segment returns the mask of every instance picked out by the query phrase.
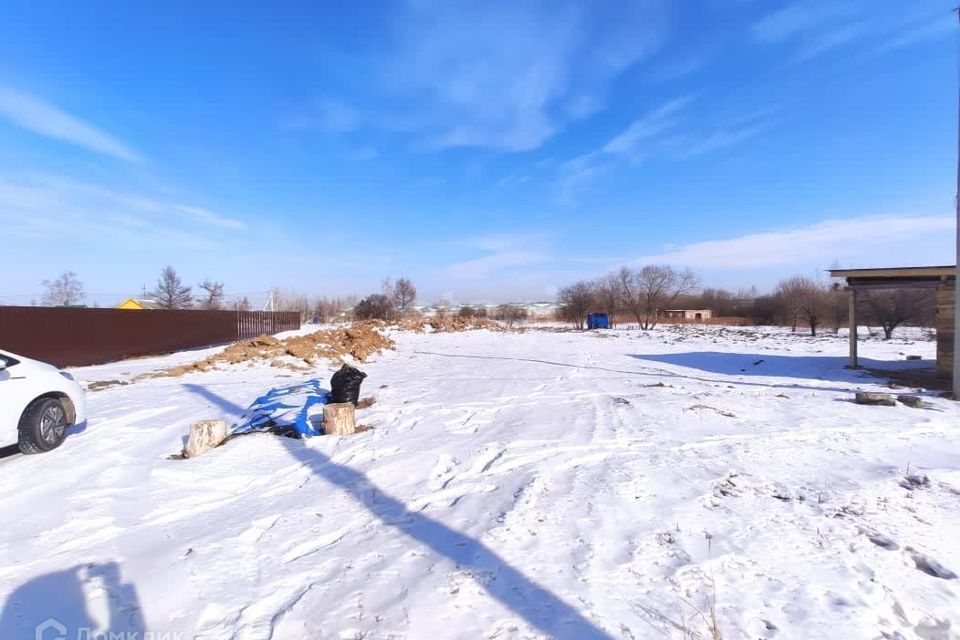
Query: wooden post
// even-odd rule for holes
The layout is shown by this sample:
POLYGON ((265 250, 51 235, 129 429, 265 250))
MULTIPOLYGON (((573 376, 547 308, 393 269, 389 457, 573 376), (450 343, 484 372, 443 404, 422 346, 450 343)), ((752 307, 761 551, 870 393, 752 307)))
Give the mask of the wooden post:
POLYGON ((323 429, 325 435, 346 435, 355 433, 355 406, 351 403, 332 403, 324 405, 323 410, 324 422, 323 429))
POLYGON ((857 339, 858 335, 857 324, 857 290, 851 287, 849 290, 849 308, 848 315, 849 337, 849 368, 858 368, 858 348, 857 339))
POLYGON ((955 329, 955 289, 953 282, 943 279, 938 286, 936 293, 936 325, 937 347, 937 367, 938 375, 948 379, 952 374, 957 363, 955 352, 955 342, 957 338, 957 333, 955 329))
POLYGON ((205 420, 191 425, 187 444, 183 452, 184 457, 189 458, 195 457, 219 445, 226 439, 227 426, 224 420, 205 420))

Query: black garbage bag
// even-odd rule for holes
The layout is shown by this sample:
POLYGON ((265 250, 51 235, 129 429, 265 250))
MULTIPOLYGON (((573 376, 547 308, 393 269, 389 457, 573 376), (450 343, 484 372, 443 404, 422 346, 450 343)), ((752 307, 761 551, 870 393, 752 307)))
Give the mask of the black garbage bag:
POLYGON ((334 403, 352 403, 356 405, 359 399, 360 389, 363 380, 367 374, 352 366, 344 364, 341 369, 334 373, 331 379, 331 390, 329 402, 334 403))

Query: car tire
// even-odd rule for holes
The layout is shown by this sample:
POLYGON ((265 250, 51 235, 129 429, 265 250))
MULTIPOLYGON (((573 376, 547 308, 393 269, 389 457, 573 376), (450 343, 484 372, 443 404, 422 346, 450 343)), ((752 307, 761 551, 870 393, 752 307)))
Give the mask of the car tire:
POLYGON ((41 398, 31 403, 24 412, 19 423, 19 448, 23 454, 32 454, 46 452, 57 448, 64 441, 67 425, 67 413, 61 401, 54 398, 41 398))

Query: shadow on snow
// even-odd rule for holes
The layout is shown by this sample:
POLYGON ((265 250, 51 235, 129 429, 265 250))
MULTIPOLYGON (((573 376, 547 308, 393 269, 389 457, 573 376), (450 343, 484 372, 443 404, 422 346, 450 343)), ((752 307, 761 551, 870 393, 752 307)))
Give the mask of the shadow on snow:
MULTIPOLYGON (((630 354, 633 358, 703 371, 708 373, 734 376, 791 378, 856 383, 863 380, 864 372, 847 368, 848 358, 844 356, 753 354, 723 352, 701 351, 664 354, 630 354)), ((880 361, 860 357, 859 361, 862 368, 873 369, 930 367, 930 362, 916 364, 904 361, 880 361)))
POLYGON ((121 637, 142 637, 146 630, 138 596, 134 584, 122 582, 119 565, 115 562, 77 565, 71 568, 35 577, 17 588, 8 597, 0 614, 0 638, 8 639, 23 638, 76 638, 80 636, 80 629, 89 629, 89 637, 112 637, 116 634, 125 634, 121 637), (88 609, 87 592, 98 591, 102 587, 107 607, 107 620, 97 620, 88 609))
MULTIPOLYGON (((410 511, 402 502, 386 493, 370 481, 363 473, 332 461, 328 456, 295 440, 282 439, 288 452, 317 476, 340 488, 387 526, 394 528, 441 556, 445 557, 458 568, 478 572, 491 572, 492 579, 476 581, 488 594, 542 632, 560 640, 612 640, 611 636, 594 625, 578 611, 516 569, 484 544, 420 513, 410 511)), ((192 384, 184 386, 217 406, 230 415, 242 415, 244 409, 204 387, 192 384)))
MULTIPOLYGON (((633 358, 644 361, 662 363, 716 374, 742 376, 794 377, 801 379, 813 379, 834 382, 845 382, 855 385, 874 381, 869 372, 845 368, 846 358, 819 356, 779 356, 705 352, 646 355, 640 354, 627 354, 633 358), (766 363, 754 364, 760 360, 773 363, 773 367, 761 368, 766 363)), ((474 359, 525 362, 575 369, 598 371, 623 375, 687 380, 705 383, 770 388, 797 389, 851 393, 858 390, 854 387, 813 386, 787 382, 766 382, 704 377, 658 367, 640 367, 636 369, 617 369, 603 366, 578 364, 538 359, 503 356, 452 354, 418 350, 418 354, 457 359, 474 359)), ((892 364, 888 362, 860 359, 866 367, 892 364)))

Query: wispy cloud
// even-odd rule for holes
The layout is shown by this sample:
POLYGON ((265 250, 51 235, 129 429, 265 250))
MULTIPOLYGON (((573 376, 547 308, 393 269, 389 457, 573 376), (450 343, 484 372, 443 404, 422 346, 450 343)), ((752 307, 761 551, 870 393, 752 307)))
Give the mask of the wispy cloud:
POLYGON ((200 206, 179 203, 144 195, 121 192, 98 185, 55 176, 0 177, 0 222, 7 232, 30 236, 42 231, 48 224, 68 230, 77 237, 100 237, 106 242, 112 237, 122 236, 127 240, 155 242, 157 234, 180 239, 189 238, 192 246, 212 227, 239 231, 247 226, 242 220, 225 216, 200 206))
POLYGON ((757 136, 775 124, 777 117, 774 110, 770 109, 750 114, 719 125, 695 136, 687 136, 670 139, 662 144, 671 156, 680 159, 688 159, 703 155, 740 144, 757 136))
POLYGON ((392 38, 388 38, 377 61, 371 64, 379 75, 374 91, 380 114, 345 113, 329 104, 315 105, 286 124, 331 130, 366 127, 413 133, 421 144, 429 148, 476 147, 522 152, 537 148, 573 121, 588 117, 603 108, 607 87, 613 79, 660 48, 669 32, 667 0, 639 0, 629 3, 607 0, 586 3, 568 0, 546 3, 523 1, 484 6, 419 0, 404 5, 392 38))
POLYGON ((36 96, 7 87, 0 86, 0 117, 22 128, 41 135, 75 144, 93 151, 109 155, 130 162, 139 162, 143 160, 142 156, 132 148, 111 135, 83 121, 36 96))
POLYGON ((547 260, 545 256, 539 253, 519 251, 505 251, 449 265, 447 272, 455 278, 472 279, 480 279, 489 277, 506 269, 527 266, 543 262, 547 260))
POLYGON ((463 244, 467 252, 482 252, 482 256, 450 264, 445 271, 452 278, 473 280, 487 278, 502 272, 545 262, 550 259, 549 254, 544 250, 548 239, 546 234, 515 232, 483 235, 467 239, 463 244))
POLYGON ((756 42, 768 45, 786 44, 795 47, 794 54, 787 59, 789 64, 805 63, 832 51, 857 44, 869 47, 860 53, 875 54, 916 44, 927 40, 945 36, 956 29, 954 16, 946 10, 932 12, 922 3, 913 3, 895 12, 878 10, 875 5, 864 0, 854 0, 844 3, 830 3, 808 0, 797 2, 767 15, 753 24, 751 28, 752 37, 756 42))
POLYGON ((791 60, 791 62, 800 63, 813 59, 830 51, 848 44, 862 37, 868 33, 868 27, 862 23, 850 23, 826 30, 811 36, 801 47, 791 60))
POLYGON ((573 158, 563 163, 558 167, 557 190, 556 203, 563 205, 570 205, 575 203, 577 196, 583 187, 610 168, 613 164, 603 152, 591 152, 573 158))
POLYGON ((706 127, 699 123, 693 124, 687 116, 688 107, 693 101, 691 95, 671 100, 651 109, 597 149, 577 156, 559 165, 557 172, 557 203, 571 205, 583 187, 600 175, 625 163, 634 166, 655 157, 668 160, 686 160, 742 143, 758 135, 775 123, 774 110, 769 110, 720 121, 706 127))
POLYGON ((621 160, 625 159, 634 164, 639 162, 650 154, 652 150, 650 143, 663 134, 675 128, 681 122, 681 112, 690 101, 691 97, 682 97, 667 102, 649 111, 634 121, 626 128, 597 149, 577 156, 560 164, 558 171, 556 200, 559 205, 572 205, 581 190, 598 176, 612 168, 621 160))
POLYGON ((943 11, 905 24, 894 30, 875 48, 874 53, 885 53, 931 40, 943 38, 956 33, 956 17, 952 12, 943 11))
POLYGON ((604 152, 612 154, 633 155, 638 152, 637 146, 675 127, 680 122, 680 112, 690 103, 691 97, 682 97, 668 102, 642 116, 629 125, 626 129, 606 143, 602 148, 604 152))
POLYGON ((360 110, 343 101, 332 98, 326 97, 317 100, 312 104, 284 116, 281 120, 281 126, 290 130, 316 130, 331 133, 346 133, 354 130, 362 123, 363 115, 360 110))
POLYGON ((789 40, 816 29, 845 13, 845 9, 840 3, 818 2, 795 2, 763 17, 752 25, 752 35, 758 41, 764 43, 777 43, 789 40))
POLYGON ((234 229, 245 229, 247 225, 242 221, 224 216, 203 207, 174 204, 154 203, 158 210, 168 207, 174 211, 182 213, 192 217, 201 222, 211 225, 234 229))
POLYGON ((643 256, 633 261, 638 264, 663 263, 697 268, 734 270, 803 265, 827 264, 838 258, 846 262, 852 260, 870 260, 871 266, 885 266, 893 255, 897 261, 911 260, 900 249, 909 242, 954 230, 955 220, 952 215, 886 215, 830 220, 796 228, 750 234, 728 239, 687 244, 662 253, 643 256))

